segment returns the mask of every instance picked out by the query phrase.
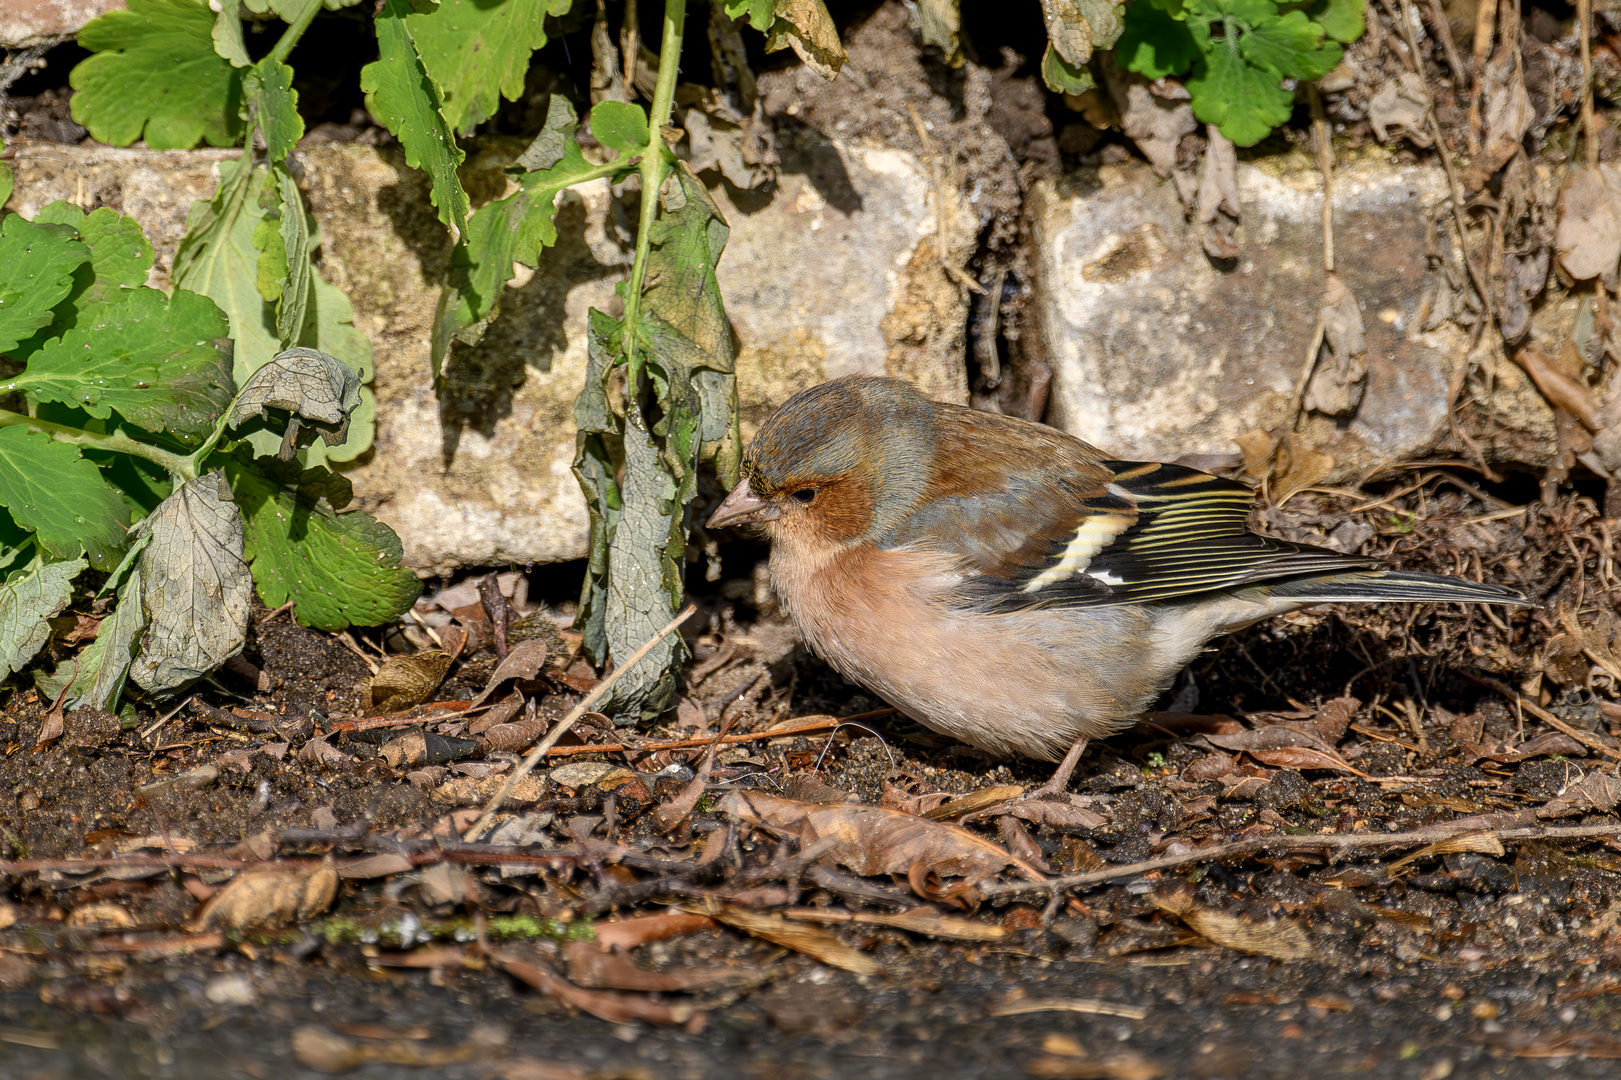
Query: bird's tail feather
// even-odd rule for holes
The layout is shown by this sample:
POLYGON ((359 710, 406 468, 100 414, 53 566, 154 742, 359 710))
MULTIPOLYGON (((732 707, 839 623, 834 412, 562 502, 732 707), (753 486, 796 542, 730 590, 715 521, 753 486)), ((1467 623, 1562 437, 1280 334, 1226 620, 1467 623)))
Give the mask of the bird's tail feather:
POLYGON ((1269 583, 1269 593, 1280 598, 1292 598, 1311 603, 1349 602, 1437 602, 1482 603, 1518 606, 1535 606, 1534 602, 1519 592, 1502 586, 1475 582, 1466 579, 1414 572, 1374 570, 1306 577, 1269 583))

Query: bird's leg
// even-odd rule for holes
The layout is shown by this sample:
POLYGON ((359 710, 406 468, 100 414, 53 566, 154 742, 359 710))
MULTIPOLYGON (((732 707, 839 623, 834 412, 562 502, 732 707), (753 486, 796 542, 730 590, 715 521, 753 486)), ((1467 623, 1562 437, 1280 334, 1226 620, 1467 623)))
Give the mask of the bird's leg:
POLYGON ((1089 737, 1082 733, 1072 745, 1048 782, 1027 793, 1024 798, 1029 799, 1033 798, 1037 799, 1056 794, 1060 795, 1065 794, 1074 771, 1089 742, 1089 737))

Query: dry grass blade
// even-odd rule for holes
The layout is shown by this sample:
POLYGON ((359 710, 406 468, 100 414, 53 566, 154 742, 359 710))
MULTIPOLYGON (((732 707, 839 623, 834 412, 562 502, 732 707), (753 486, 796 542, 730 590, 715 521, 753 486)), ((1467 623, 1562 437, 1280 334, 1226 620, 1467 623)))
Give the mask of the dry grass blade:
POLYGON ((884 913, 839 911, 816 908, 790 908, 783 913, 785 918, 796 921, 872 925, 901 929, 931 937, 970 941, 1000 941, 1008 935, 1006 929, 1000 925, 938 915, 922 910, 907 911, 891 914, 884 913))
POLYGON ((599 682, 525 758, 521 765, 511 773, 481 814, 464 836, 465 841, 472 842, 481 837, 514 785, 528 774, 565 733, 600 701, 613 686, 621 674, 632 669, 665 638, 697 611, 697 605, 689 605, 621 664, 608 676, 599 682))
POLYGON ((1020 785, 1006 785, 986 788, 948 800, 921 816, 934 820, 943 820, 961 817, 979 810, 1002 803, 1022 795, 1025 789, 1020 785))
POLYGON ((640 916, 616 922, 598 923, 593 927, 597 948, 625 950, 644 944, 715 927, 716 923, 707 916, 678 911, 654 915, 640 916))
POLYGON ((1064 1012, 1117 1017, 1135 1020, 1145 1019, 1148 1013, 1147 1007, 1087 998, 1054 998, 1050 999, 1027 999, 996 1007, 989 1011, 989 1016, 1002 1017, 1044 1012, 1064 1012))
POLYGON ((1490 832, 1473 832, 1466 833, 1430 844, 1412 852, 1390 864, 1386 871, 1393 877, 1402 869, 1416 861, 1434 855, 1468 852, 1484 853, 1499 857, 1504 856, 1505 850, 1500 840, 1490 832))

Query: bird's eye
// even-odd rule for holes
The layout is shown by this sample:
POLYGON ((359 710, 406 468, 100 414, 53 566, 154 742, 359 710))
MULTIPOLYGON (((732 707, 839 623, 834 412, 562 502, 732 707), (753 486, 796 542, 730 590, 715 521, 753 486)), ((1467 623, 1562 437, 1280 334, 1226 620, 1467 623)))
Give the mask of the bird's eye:
POLYGON ((803 504, 808 504, 814 500, 817 494, 817 490, 813 488, 804 488, 792 492, 792 498, 803 504))

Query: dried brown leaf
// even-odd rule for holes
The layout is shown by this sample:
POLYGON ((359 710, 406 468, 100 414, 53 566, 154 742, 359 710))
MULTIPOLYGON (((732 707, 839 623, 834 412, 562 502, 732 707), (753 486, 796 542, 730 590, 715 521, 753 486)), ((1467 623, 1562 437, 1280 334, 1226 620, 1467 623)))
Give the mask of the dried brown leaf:
POLYGON ((589 942, 567 942, 563 947, 570 981, 583 987, 650 992, 673 992, 703 990, 721 986, 756 986, 768 976, 759 968, 737 966, 681 966, 662 971, 650 971, 638 967, 622 954, 603 950, 589 942))
POLYGON ((1239 250, 1234 236, 1241 219, 1239 194, 1236 179, 1236 150, 1234 144, 1224 136, 1215 124, 1206 125, 1208 144, 1199 180, 1196 213, 1201 229, 1201 241, 1205 251, 1213 260, 1235 259, 1239 250))
POLYGON ((924 907, 897 913, 852 912, 818 908, 796 908, 783 912, 786 918, 797 921, 875 925, 899 929, 932 937, 973 941, 999 941, 1007 936, 1008 930, 999 924, 938 915, 924 907))
POLYGON ((1017 785, 1003 785, 981 789, 963 796, 948 799, 932 809, 925 811, 922 816, 936 820, 956 818, 1017 797, 1023 793, 1024 787, 1017 785))
POLYGON ((469 707, 474 708, 482 704, 507 680, 532 680, 537 677, 548 656, 548 647, 543 639, 533 638, 518 642, 491 675, 484 690, 472 701, 469 707))
POLYGON ((640 995, 578 987, 558 974, 548 965, 537 959, 527 959, 499 950, 486 949, 485 953, 492 962, 514 977, 562 1003, 612 1023, 630 1023, 638 1020, 665 1026, 683 1025, 699 1011, 689 1003, 666 1003, 640 995))
POLYGON ((1109 818, 1098 811, 1071 803, 1045 799, 1033 799, 1010 806, 1005 813, 1009 816, 1060 829, 1072 828, 1096 829, 1108 824, 1109 818))
POLYGON ((1311 725, 1317 734, 1328 747, 1333 747, 1343 738, 1351 719, 1362 703, 1354 697, 1339 697, 1326 702, 1318 708, 1311 725))
POLYGON ((209 899, 190 927, 194 930, 223 929, 241 929, 254 926, 285 925, 304 921, 326 910, 335 899, 339 878, 336 868, 328 861, 315 866, 243 871, 229 881, 209 899))
POLYGON ((1243 952, 1268 956, 1284 960, 1296 960, 1310 957, 1313 951, 1309 940, 1296 923, 1286 919, 1276 919, 1257 923, 1223 912, 1200 908, 1193 908, 1176 914, 1188 926, 1202 936, 1218 944, 1243 952))
POLYGON ((1597 405, 1591 389, 1579 378, 1568 373, 1534 342, 1527 342, 1514 351, 1513 358, 1527 373, 1545 398, 1556 407, 1562 409, 1580 422, 1590 431, 1598 430, 1597 405))
POLYGON ((975 883, 1010 867, 1033 880, 1045 880, 1042 872, 968 829, 883 808, 853 804, 831 805, 800 803, 759 792, 736 791, 728 795, 718 809, 739 819, 798 836, 805 845, 820 840, 834 841, 826 856, 859 875, 908 874, 917 864, 942 877, 957 876, 975 883))
POLYGON ((1368 105, 1368 119, 1380 143, 1388 143, 1394 138, 1404 137, 1417 148, 1427 148, 1434 142, 1426 123, 1428 98, 1423 80, 1415 73, 1408 72, 1384 84, 1370 99, 1368 105))
POLYGON ((812 957, 825 964, 860 975, 876 976, 884 970, 875 960, 847 944, 830 932, 785 920, 780 914, 759 912, 716 902, 702 908, 690 908, 751 935, 812 957))
POLYGON ((393 712, 408 709, 426 701, 443 680, 452 662, 451 656, 442 652, 426 652, 410 655, 393 656, 384 662, 373 679, 370 689, 370 707, 380 712, 393 712))
POLYGON ((1561 265, 1572 278, 1579 281, 1599 277, 1613 282, 1621 256, 1621 195, 1598 168, 1578 168, 1567 177, 1560 190, 1558 204, 1558 223, 1555 239, 1561 265))
POLYGON ((1621 779, 1604 772, 1594 770, 1537 810, 1537 817, 1546 819, 1591 812, 1607 812, 1614 809, 1621 800, 1621 779))
POLYGON ((1484 853, 1499 857, 1505 853, 1501 842, 1492 832, 1467 832, 1427 845, 1414 851, 1390 864, 1387 869, 1388 875, 1395 876, 1400 870, 1418 860, 1436 855, 1469 852, 1484 853))
POLYGON ((599 922, 593 926, 595 944, 598 948, 625 950, 652 942, 716 927, 715 921, 707 916, 685 912, 669 912, 655 915, 640 916, 613 922, 599 922))
POLYGON ((1338 754, 1309 747, 1289 747, 1279 749, 1250 751, 1251 756, 1266 765, 1278 768, 1335 770, 1359 775, 1363 774, 1341 758, 1338 754))

